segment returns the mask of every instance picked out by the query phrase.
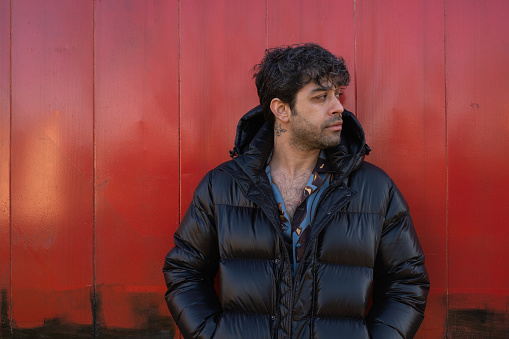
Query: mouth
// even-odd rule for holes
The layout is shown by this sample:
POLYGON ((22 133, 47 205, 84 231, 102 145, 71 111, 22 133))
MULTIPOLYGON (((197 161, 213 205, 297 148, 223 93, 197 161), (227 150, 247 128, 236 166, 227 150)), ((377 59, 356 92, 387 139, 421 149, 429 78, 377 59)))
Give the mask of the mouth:
POLYGON ((342 130, 342 121, 337 121, 339 122, 336 122, 327 126, 326 128, 329 129, 338 131, 342 130))

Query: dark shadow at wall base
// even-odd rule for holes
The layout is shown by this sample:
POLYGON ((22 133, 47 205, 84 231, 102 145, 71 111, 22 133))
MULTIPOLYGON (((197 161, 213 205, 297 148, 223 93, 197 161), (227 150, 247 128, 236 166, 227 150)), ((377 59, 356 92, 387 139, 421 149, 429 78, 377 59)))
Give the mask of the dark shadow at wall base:
POLYGON ((10 334, 10 323, 8 311, 9 307, 8 306, 7 289, 3 288, 0 293, 1 294, 0 307, 0 338, 7 338, 10 334))
POLYGON ((487 309, 454 309, 448 311, 448 334, 447 338, 454 339, 480 339, 484 338, 495 339, 509 339, 509 312, 495 311, 487 309))
MULTIPOLYGON (((43 326, 32 328, 13 328, 12 332, 8 331, 2 332, 1 339, 10 338, 8 339, 21 338, 56 338, 54 339, 69 338, 86 339, 94 338, 94 330, 92 325, 82 325, 65 323, 57 318, 46 320, 43 326)), ((102 327, 96 328, 96 338, 120 339, 121 338, 173 339, 175 336, 174 326, 169 318, 162 319, 151 319, 149 326, 145 329, 106 328, 102 327)))

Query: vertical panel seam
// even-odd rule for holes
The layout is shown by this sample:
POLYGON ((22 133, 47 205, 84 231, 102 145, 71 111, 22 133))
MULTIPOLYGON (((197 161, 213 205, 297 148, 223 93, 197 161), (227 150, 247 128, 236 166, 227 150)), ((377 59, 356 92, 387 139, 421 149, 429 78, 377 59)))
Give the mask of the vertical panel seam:
POLYGON ((356 7, 356 2, 357 1, 353 0, 353 5, 354 27, 354 65, 353 69, 354 77, 354 106, 355 114, 358 118, 359 116, 357 110, 357 92, 358 88, 357 81, 357 49, 356 51, 357 43, 357 34, 356 7))
POLYGON ((445 222, 446 232, 446 308, 445 331, 445 337, 448 337, 449 329, 449 157, 448 152, 449 148, 448 139, 448 101, 447 94, 448 96, 447 87, 447 46, 446 42, 447 36, 446 11, 446 0, 443 0, 444 40, 443 50, 444 52, 444 99, 445 143, 445 167, 446 193, 445 210, 446 218, 445 222))
POLYGON ((97 282, 96 269, 96 191, 97 158, 96 145, 96 72, 96 52, 95 48, 96 44, 95 38, 96 30, 96 1, 93 0, 92 7, 93 5, 92 22, 92 64, 93 62, 92 72, 92 126, 93 160, 92 186, 93 190, 92 195, 92 209, 93 213, 92 234, 92 246, 93 250, 92 259, 93 274, 92 311, 92 326, 93 338, 97 338, 97 328, 96 287, 97 282))
MULTIPOLYGON (((178 178, 179 193, 178 200, 178 214, 179 216, 177 225, 182 218, 182 158, 181 135, 181 128, 182 130, 181 121, 181 29, 182 26, 181 21, 181 0, 178 0, 177 20, 178 48, 177 63, 178 67, 177 74, 177 92, 178 120, 178 167, 179 165, 178 178)), ((179 339, 182 339, 182 336, 178 330, 176 330, 179 339)))
POLYGON ((269 42, 268 41, 269 37, 268 39, 269 32, 268 25, 269 19, 268 15, 269 7, 269 0, 266 0, 265 3, 265 48, 268 49, 269 42))
POLYGON ((178 162, 179 166, 178 183, 179 187, 178 208, 179 219, 178 222, 179 224, 182 217, 182 160, 181 135, 181 78, 181 0, 178 0, 178 36, 178 58, 177 83, 178 81, 177 87, 178 95, 177 93, 178 116, 178 162))
POLYGON ((9 224, 9 270, 10 268, 9 276, 9 326, 11 334, 13 334, 13 282, 13 273, 12 250, 12 178, 12 134, 13 129, 12 122, 13 111, 12 102, 12 69, 13 71, 12 62, 13 61, 12 54, 12 47, 13 13, 13 0, 10 1, 9 16, 9 67, 9 166, 8 174, 9 178, 8 196, 9 204, 8 202, 9 224))

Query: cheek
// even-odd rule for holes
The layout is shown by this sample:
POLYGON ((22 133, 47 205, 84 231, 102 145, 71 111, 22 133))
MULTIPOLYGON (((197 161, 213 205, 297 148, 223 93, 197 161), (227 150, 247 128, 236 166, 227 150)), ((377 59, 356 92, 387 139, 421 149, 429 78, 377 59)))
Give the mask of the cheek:
POLYGON ((319 125, 320 124, 317 124, 311 120, 304 118, 300 118, 297 124, 297 125, 299 128, 304 130, 311 131, 318 129, 319 125))

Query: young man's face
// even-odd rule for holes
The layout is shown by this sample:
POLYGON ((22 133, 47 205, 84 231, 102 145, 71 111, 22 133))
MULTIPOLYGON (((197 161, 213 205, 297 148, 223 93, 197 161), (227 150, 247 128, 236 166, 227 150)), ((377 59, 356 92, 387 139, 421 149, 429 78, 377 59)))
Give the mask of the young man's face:
POLYGON ((342 126, 342 119, 341 115, 344 109, 339 99, 341 95, 342 88, 332 86, 330 83, 326 83, 321 86, 312 81, 297 91, 296 102, 291 114, 288 127, 290 134, 290 139, 293 146, 300 150, 322 149, 337 146, 340 141, 342 126))

